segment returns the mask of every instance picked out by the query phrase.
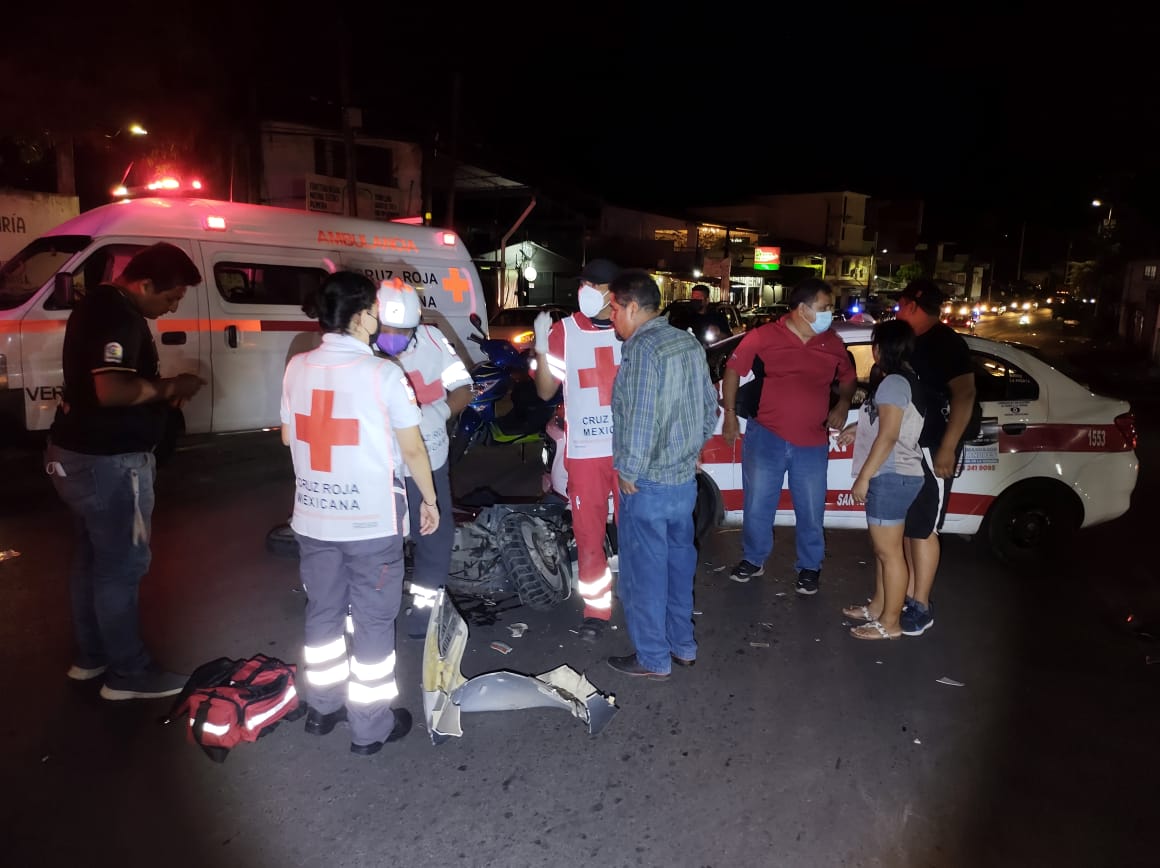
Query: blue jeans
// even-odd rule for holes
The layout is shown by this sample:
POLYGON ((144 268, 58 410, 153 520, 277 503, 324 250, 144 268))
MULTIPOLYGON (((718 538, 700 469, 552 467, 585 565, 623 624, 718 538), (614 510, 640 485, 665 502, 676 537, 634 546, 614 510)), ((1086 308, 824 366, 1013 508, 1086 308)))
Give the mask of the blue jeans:
POLYGON ((139 633, 138 587, 151 562, 149 541, 154 500, 155 459, 153 453, 139 452, 110 455, 89 455, 63 449, 50 443, 44 460, 55 489, 73 515, 75 536, 70 582, 74 637, 77 645, 76 664, 87 668, 107 665, 114 674, 131 675, 147 668, 152 662, 139 633))
POLYGON ((796 446, 750 419, 747 424, 742 447, 742 473, 744 504, 742 544, 744 560, 762 567, 773 549, 773 526, 785 476, 788 470, 789 487, 795 515, 796 571, 807 569, 820 571, 825 549, 823 526, 828 464, 828 445, 796 446))
POLYGON ((673 485, 637 480, 637 493, 620 496, 618 531, 619 574, 617 588, 630 637, 640 664, 653 672, 669 673, 671 669, 670 653, 686 659, 695 659, 697 650, 693 626, 693 583, 697 558, 693 517, 697 490, 695 481, 673 485))

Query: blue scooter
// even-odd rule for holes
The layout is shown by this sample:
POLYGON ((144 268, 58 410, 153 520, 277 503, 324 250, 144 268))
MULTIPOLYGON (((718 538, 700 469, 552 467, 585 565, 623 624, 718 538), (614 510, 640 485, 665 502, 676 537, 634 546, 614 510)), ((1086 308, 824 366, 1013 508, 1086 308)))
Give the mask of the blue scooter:
POLYGON ((541 442, 544 428, 562 399, 561 387, 549 402, 540 399, 530 372, 531 350, 519 351, 509 341, 487 339, 482 329, 482 321, 475 313, 469 318, 477 333, 467 337, 479 345, 487 358, 471 370, 473 396, 471 402, 458 416, 450 443, 449 459, 452 464, 459 462, 472 446, 483 442, 520 445, 541 442), (497 416, 497 403, 510 395, 512 408, 502 417, 497 416))

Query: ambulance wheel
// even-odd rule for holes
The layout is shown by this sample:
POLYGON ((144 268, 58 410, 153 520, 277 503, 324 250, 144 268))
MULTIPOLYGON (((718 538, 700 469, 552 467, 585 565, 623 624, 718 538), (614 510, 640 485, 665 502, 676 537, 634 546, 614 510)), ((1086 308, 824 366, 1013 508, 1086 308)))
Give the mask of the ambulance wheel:
POLYGON ((183 413, 176 409, 170 408, 165 416, 161 437, 154 451, 156 463, 163 466, 172 458, 176 451, 178 441, 185 430, 185 425, 183 413))
POLYGON ((502 560, 523 604, 537 610, 548 610, 568 598, 570 591, 570 568, 567 550, 558 537, 542 519, 520 513, 511 513, 502 520, 499 530, 499 543, 502 560))
POLYGON ((1049 480, 1031 480, 1015 486, 1002 494, 991 507, 986 518, 986 537, 995 556, 1004 563, 1014 566, 1022 566, 1061 555, 1082 521, 1082 506, 1072 490, 1060 483, 1049 480))
POLYGON ((266 548, 269 553, 282 557, 295 558, 299 556, 298 543, 288 523, 275 526, 266 534, 266 548))

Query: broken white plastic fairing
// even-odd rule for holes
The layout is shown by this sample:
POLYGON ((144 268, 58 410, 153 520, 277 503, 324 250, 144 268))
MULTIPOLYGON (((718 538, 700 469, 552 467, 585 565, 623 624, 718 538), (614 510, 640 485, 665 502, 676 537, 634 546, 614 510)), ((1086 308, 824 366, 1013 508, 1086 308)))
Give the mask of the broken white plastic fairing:
POLYGON ((502 711, 541 707, 561 707, 586 724, 591 735, 601 732, 618 710, 614 696, 601 693, 584 676, 566 664, 535 677, 509 671, 494 671, 465 680, 459 668, 467 642, 469 628, 444 589, 440 589, 435 599, 429 622, 424 653, 422 686, 426 724, 434 744, 441 744, 451 737, 462 737, 461 712, 502 711))

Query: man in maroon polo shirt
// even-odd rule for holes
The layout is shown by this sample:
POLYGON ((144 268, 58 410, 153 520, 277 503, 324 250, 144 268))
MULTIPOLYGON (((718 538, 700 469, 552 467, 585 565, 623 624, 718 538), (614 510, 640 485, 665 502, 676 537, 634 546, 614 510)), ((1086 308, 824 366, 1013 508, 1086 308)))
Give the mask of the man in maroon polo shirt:
POLYGON ((730 575, 734 581, 745 582, 764 573, 764 564, 773 549, 772 529, 786 473, 795 515, 797 593, 815 595, 825 550, 823 528, 829 448, 829 430, 844 427, 857 380, 843 341, 831 328, 834 295, 829 285, 818 279, 807 279, 793 289, 789 297, 790 314, 747 333, 729 359, 722 383, 723 435, 727 443, 734 444, 740 435, 735 406, 740 379, 755 368, 755 359, 763 365, 764 377, 756 417, 748 420, 742 452, 744 507, 742 542, 743 558, 730 575), (839 387, 837 405, 829 409, 830 390, 836 379, 839 387))

